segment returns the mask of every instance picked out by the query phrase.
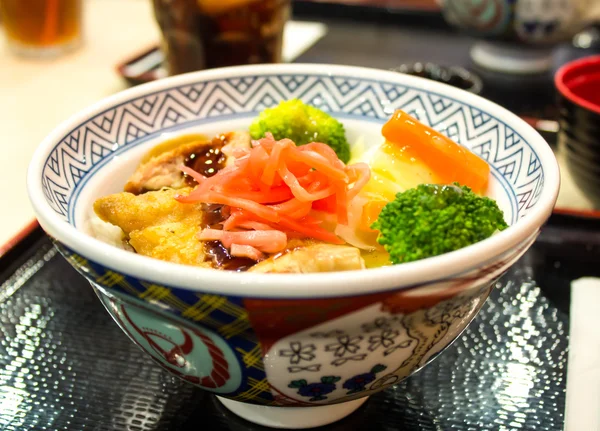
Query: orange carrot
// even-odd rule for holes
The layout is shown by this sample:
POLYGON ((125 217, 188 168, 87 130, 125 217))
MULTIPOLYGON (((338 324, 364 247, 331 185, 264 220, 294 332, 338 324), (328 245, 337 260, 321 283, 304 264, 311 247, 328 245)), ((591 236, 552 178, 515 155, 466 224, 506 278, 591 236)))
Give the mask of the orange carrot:
POLYGON ((373 231, 370 227, 376 220, 380 213, 383 208, 388 202, 384 200, 372 200, 365 203, 363 207, 360 223, 361 228, 366 231, 373 231))
POLYGON ((390 151, 400 151, 420 160, 436 174, 444 184, 449 184, 456 181, 471 188, 475 193, 484 193, 488 186, 490 168, 489 164, 484 160, 466 148, 460 145, 434 129, 423 124, 401 110, 397 110, 393 116, 382 128, 382 134, 392 145, 385 147, 390 151))

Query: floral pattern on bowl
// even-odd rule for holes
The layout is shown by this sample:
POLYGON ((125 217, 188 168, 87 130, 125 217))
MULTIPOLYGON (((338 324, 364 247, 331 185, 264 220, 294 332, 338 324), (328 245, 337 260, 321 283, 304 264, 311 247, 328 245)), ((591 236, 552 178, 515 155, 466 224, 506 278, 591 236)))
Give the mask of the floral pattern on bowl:
POLYGON ((476 96, 445 85, 397 73, 344 66, 272 65, 223 69, 178 76, 134 88, 99 103, 59 126, 41 145, 32 162, 27 178, 31 200, 40 223, 67 260, 90 282, 110 314, 127 335, 167 371, 220 397, 225 406, 248 419, 266 425, 286 422, 266 406, 307 407, 329 405, 327 412, 312 415, 314 426, 348 415, 364 401, 358 401, 415 373, 442 352, 476 316, 497 279, 528 249, 551 212, 558 189, 558 169, 552 152, 536 132, 511 113, 476 96), (181 266, 140 256, 90 238, 87 223, 94 198, 119 190, 143 153, 166 136, 198 131, 209 134, 246 126, 262 108, 296 97, 332 113, 345 124, 350 140, 374 145, 381 139, 380 128, 395 109, 400 108, 479 154, 490 163, 492 173, 490 193, 497 199, 511 227, 490 239, 458 251, 425 261, 365 271, 313 274, 242 274, 181 266))

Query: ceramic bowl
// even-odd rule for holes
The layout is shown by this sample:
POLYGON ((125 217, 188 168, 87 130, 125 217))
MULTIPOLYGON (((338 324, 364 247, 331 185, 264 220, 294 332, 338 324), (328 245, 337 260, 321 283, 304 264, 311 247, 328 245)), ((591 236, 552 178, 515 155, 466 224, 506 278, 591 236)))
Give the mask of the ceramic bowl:
POLYGON ((495 282, 531 245, 556 202, 560 174, 552 151, 538 133, 512 113, 473 94, 431 81, 390 71, 330 65, 267 65, 226 68, 183 75, 132 88, 95 104, 61 124, 43 141, 32 160, 28 176, 29 194, 38 219, 67 260, 90 282, 104 305, 121 329, 165 370, 205 390, 215 393, 227 408, 246 419, 264 425, 291 428, 324 425, 348 415, 373 394, 403 380, 437 357, 466 327, 482 307, 495 282), (452 253, 412 263, 369 270, 313 274, 257 274, 217 271, 163 262, 115 248, 90 236, 87 224, 94 198, 120 190, 144 153, 162 139, 192 131, 210 134, 247 126, 260 110, 289 98, 299 98, 332 113, 344 123, 350 141, 374 145, 382 141, 380 129, 396 108, 401 108, 483 156, 492 166, 490 193, 501 205, 510 227, 492 238, 452 253))
POLYGON ((593 202, 596 207, 600 209, 600 56, 590 56, 567 63, 555 73, 555 85, 557 89, 560 130, 558 136, 559 150, 565 153, 567 166, 573 179, 577 185, 593 202))
POLYGON ((517 74, 542 73, 550 70, 552 66, 552 48, 558 43, 566 41, 587 26, 600 20, 600 3, 596 0, 438 0, 445 19, 451 25, 479 39, 471 48, 471 57, 475 63, 487 69, 506 73, 517 74))

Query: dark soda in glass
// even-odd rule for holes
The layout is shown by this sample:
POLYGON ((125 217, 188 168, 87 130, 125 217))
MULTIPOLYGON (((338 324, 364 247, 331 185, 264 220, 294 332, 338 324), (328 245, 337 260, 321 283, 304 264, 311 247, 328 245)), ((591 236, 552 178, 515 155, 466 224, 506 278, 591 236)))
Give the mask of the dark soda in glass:
POLYGON ((284 26, 290 15, 290 0, 153 0, 155 15, 163 35, 163 49, 166 56, 168 72, 173 75, 198 70, 227 66, 264 63, 276 63, 281 61, 283 33, 284 26))

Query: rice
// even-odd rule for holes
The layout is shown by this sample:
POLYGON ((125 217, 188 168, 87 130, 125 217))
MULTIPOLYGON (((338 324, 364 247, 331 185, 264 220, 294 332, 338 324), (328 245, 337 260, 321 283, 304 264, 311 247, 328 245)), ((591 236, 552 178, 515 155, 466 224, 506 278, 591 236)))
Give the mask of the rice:
POLYGON ((123 231, 118 227, 102 220, 92 211, 87 223, 87 230, 90 235, 99 240, 113 246, 126 250, 132 250, 131 246, 128 245, 123 231))

